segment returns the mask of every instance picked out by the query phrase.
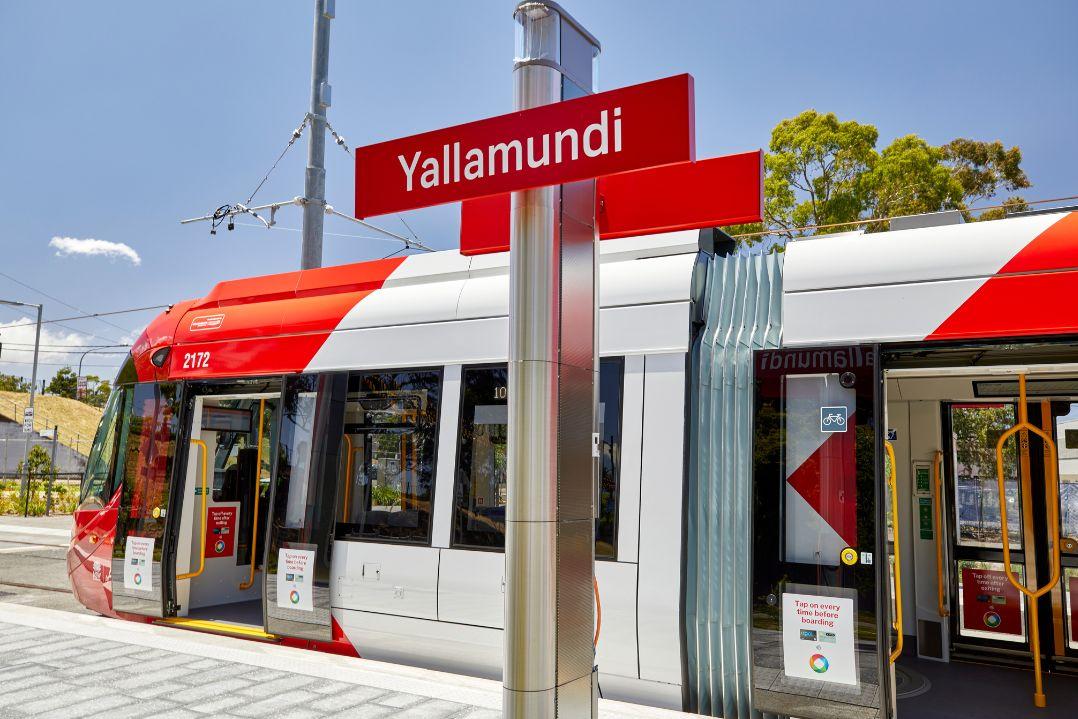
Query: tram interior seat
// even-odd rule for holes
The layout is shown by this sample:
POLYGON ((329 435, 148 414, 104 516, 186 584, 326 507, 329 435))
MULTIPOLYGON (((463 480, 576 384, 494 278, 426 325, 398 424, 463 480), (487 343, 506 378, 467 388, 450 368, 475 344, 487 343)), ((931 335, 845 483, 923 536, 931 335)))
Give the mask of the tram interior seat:
POLYGON ((219 501, 237 501, 240 499, 239 484, 239 466, 235 464, 230 466, 225 470, 222 482, 219 491, 215 494, 215 498, 219 501))
POLYGON ((383 527, 388 525, 389 521, 390 512, 383 510, 372 510, 361 513, 361 523, 369 527, 383 527))
POLYGON ((388 523, 388 527, 405 528, 413 529, 419 527, 419 516, 417 511, 413 510, 393 512, 388 513, 388 523))

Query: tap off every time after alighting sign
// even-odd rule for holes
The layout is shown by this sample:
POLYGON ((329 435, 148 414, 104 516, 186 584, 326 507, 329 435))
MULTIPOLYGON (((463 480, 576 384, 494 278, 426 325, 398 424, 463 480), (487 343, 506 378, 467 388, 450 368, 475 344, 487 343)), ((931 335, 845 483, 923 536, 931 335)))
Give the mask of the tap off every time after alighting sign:
POLYGON ((641 169, 695 160, 693 79, 685 74, 363 147, 356 148, 356 216, 362 218, 462 200, 572 182, 641 169))

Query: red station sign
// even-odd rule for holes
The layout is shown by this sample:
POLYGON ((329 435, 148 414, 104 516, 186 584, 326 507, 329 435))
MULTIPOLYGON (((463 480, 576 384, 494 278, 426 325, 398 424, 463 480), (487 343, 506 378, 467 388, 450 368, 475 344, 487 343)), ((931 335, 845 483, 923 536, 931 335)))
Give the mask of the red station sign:
MULTIPOLYGON (((596 213, 600 240, 760 221, 763 215, 763 151, 748 152, 600 177, 597 184, 598 207, 596 213)), ((511 195, 503 194, 464 201, 461 206, 460 250, 465 256, 509 251, 511 195)))
POLYGON ((356 217, 361 218, 591 178, 694 160, 694 101, 692 76, 685 74, 367 146, 356 149, 356 217))

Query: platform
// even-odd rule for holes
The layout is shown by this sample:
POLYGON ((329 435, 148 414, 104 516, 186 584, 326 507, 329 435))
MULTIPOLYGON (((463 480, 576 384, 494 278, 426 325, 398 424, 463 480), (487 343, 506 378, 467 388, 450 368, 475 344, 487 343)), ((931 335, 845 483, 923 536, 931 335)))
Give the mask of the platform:
MULTIPOLYGON (((69 719, 85 717, 179 719, 206 717, 286 717, 296 719, 331 717, 426 719, 493 719, 501 716, 501 684, 494 681, 176 629, 0 602, 0 717, 33 717, 43 719, 69 719)), ((601 699, 599 715, 605 719, 672 719, 694 715, 601 699)))

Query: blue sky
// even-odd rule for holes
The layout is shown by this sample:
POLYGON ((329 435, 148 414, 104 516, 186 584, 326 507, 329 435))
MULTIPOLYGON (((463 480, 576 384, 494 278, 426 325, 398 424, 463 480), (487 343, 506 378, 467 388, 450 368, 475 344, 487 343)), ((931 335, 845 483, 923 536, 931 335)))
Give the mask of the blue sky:
MULTIPOLYGON (((308 104, 312 7, 310 0, 135 2, 34 1, 0 3, 0 271, 54 296, 50 300, 0 275, 0 298, 45 302, 47 318, 164 303, 203 294, 220 279, 294 269, 298 263, 298 233, 243 227, 211 237, 206 225, 180 226, 177 221, 247 197, 302 117, 308 104), (105 254, 62 254, 73 245, 53 238, 95 239, 131 247, 140 259, 105 254)), ((811 107, 879 126, 882 145, 899 135, 914 132, 937 144, 961 135, 1022 146, 1033 199, 1078 194, 1078 42, 1078 4, 1071 2, 867 2, 863 0, 740 2, 563 0, 564 5, 604 43, 599 83, 604 90, 688 71, 695 76, 698 157, 764 147, 775 122, 811 107)), ((361 2, 338 0, 331 49, 332 124, 355 146, 506 112, 511 109, 512 5, 503 0, 361 2)), ((119 328, 91 319, 49 326, 45 342, 60 345, 129 340, 151 316, 147 313, 110 318, 119 328)), ((449 206, 408 213, 408 221, 424 242, 441 249, 457 245, 457 207, 449 206)), ((302 194, 305 139, 287 155, 255 200, 281 200, 302 194)), ((347 213, 353 209, 351 159, 332 145, 327 148, 328 200, 347 213)), ((394 243, 326 236, 326 265, 379 257, 397 248, 394 243)), ((15 354, 16 343, 33 337, 23 328, 0 327, 0 371, 29 375, 29 354, 15 354)), ((118 358, 90 355, 92 370, 111 377, 118 358)), ((327 232, 369 235, 345 220, 328 219, 327 232)), ((299 228, 300 211, 286 208, 278 217, 281 227, 299 228)), ((390 216, 378 222, 397 232, 404 227, 390 216)), ((0 325, 20 315, 0 307, 0 325)), ((72 361, 68 355, 52 354, 45 361, 72 361)))

